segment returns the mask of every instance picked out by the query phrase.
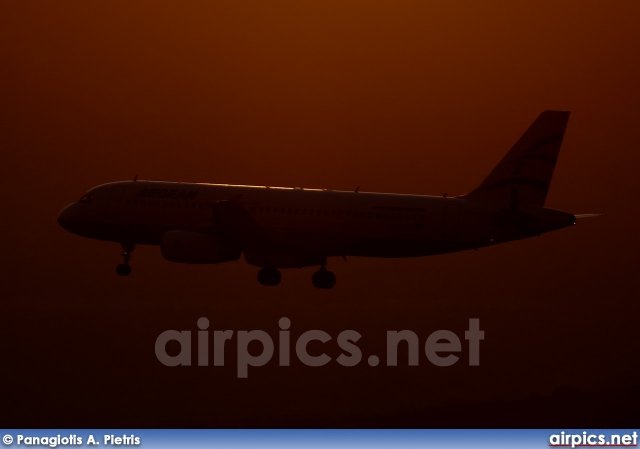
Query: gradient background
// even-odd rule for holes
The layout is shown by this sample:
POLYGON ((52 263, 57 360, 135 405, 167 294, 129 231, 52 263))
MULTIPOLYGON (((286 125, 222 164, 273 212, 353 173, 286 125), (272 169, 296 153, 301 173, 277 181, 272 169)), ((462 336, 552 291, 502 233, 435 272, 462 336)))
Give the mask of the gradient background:
MULTIPOLYGON (((6 427, 138 427, 335 426, 394 427, 569 426, 638 427, 638 379, 638 189, 640 86, 640 1, 478 1, 156 2, 1 2, 0 7, 0 140, 3 195, 1 301, 2 421, 6 427), (540 112, 548 108, 573 111, 546 206, 578 213, 600 212, 607 215, 545 236, 476 251, 411 260, 337 259, 329 262, 339 281, 332 291, 315 290, 309 282, 313 269, 287 270, 278 289, 262 288, 255 279, 257 269, 242 262, 205 267, 170 264, 154 246, 136 249, 131 278, 117 278, 113 269, 120 260, 119 245, 83 239, 63 231, 55 221, 58 211, 95 184, 130 179, 255 184, 423 194, 463 194, 477 185, 540 112), (280 316, 292 319, 292 335, 319 328, 335 336, 345 328, 360 331, 363 354, 382 353, 386 330, 411 329, 423 340, 436 329, 449 329, 461 336, 470 318, 479 317, 487 338, 481 346, 481 367, 433 367, 422 355, 420 367, 304 367, 279 368, 275 362, 249 372, 249 379, 237 379, 233 357, 225 368, 166 368, 155 359, 154 339, 165 329, 194 330, 199 316, 209 317, 212 329, 263 329, 275 337, 280 316)), ((337 356, 336 345, 310 347, 337 356)))

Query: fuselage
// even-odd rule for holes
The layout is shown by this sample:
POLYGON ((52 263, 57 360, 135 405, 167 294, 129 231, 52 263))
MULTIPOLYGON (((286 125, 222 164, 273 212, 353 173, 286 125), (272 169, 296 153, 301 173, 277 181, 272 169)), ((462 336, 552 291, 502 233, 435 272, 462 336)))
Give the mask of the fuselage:
POLYGON ((288 255, 302 254, 332 256, 415 257, 476 248, 539 234, 576 223, 572 214, 541 207, 522 208, 512 211, 500 205, 457 198, 416 195, 369 193, 311 189, 145 181, 129 181, 105 184, 91 189, 78 201, 66 207, 58 217, 60 224, 69 231, 89 238, 132 244, 158 245, 167 231, 178 230, 202 233, 213 233, 215 205, 221 201, 235 201, 268 236, 265 241, 248 243, 250 247, 242 249, 246 254, 266 255, 270 253, 288 255))

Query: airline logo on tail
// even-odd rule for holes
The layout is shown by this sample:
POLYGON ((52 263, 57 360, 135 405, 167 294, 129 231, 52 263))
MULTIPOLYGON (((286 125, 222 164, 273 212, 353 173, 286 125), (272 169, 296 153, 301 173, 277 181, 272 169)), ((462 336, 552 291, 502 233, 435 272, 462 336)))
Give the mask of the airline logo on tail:
POLYGON ((512 203, 516 197, 519 204, 537 206, 543 206, 546 198, 570 113, 563 111, 544 111, 516 143, 478 188, 463 197, 471 199, 495 202, 512 203))

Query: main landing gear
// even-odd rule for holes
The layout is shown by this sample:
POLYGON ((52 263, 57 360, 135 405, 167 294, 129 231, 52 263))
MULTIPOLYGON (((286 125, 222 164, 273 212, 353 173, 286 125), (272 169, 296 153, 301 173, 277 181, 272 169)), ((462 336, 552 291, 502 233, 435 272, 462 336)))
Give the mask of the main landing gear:
MULTIPOLYGON (((327 270, 325 266, 322 266, 318 271, 313 274, 312 279, 312 283, 316 288, 323 289, 330 289, 334 287, 336 283, 336 276, 332 272, 327 270)), ((264 267, 259 270, 257 278, 259 283, 264 286, 278 286, 281 280, 281 274, 279 270, 273 267, 264 267)))
POLYGON ((122 264, 117 265, 116 269, 116 273, 121 276, 126 276, 130 275, 131 271, 131 266, 128 264, 131 258, 131 254, 135 248, 135 244, 126 244, 122 244, 123 251, 122 255, 124 260, 122 264))
POLYGON ((276 286, 280 283, 281 279, 281 274, 279 270, 275 268, 271 267, 265 267, 260 269, 258 273, 258 280, 261 285, 266 286, 276 286))
POLYGON ((318 271, 313 274, 312 279, 312 283, 316 288, 323 289, 330 289, 334 287, 336 282, 336 278, 333 272, 327 270, 325 266, 322 266, 318 271))

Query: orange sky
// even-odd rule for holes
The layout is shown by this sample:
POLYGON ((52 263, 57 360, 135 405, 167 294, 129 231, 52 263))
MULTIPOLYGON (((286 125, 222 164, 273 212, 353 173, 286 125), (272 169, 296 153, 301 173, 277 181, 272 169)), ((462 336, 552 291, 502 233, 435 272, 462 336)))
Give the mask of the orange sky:
POLYGON ((377 416, 427 409, 451 401, 505 400, 552 394, 559 386, 591 391, 636 385, 638 376, 638 227, 640 66, 639 1, 602 2, 577 0, 525 2, 429 1, 217 2, 1 2, 0 7, 0 144, 5 159, 0 169, 4 193, 4 272, 1 278, 4 361, 8 360, 9 401, 21 397, 67 398, 66 421, 52 421, 53 403, 35 413, 28 404, 15 406, 15 425, 72 426, 99 410, 85 407, 81 416, 75 408, 89 395, 106 400, 116 396, 137 398, 139 409, 122 411, 118 403, 104 407, 120 416, 113 425, 237 425, 263 419, 289 426, 314 417, 377 416), (113 272, 121 251, 117 245, 83 239, 63 231, 54 220, 59 210, 94 185, 138 176, 142 179, 293 186, 425 194, 462 194, 476 186, 543 109, 573 111, 546 206, 577 213, 600 212, 607 215, 543 237, 473 252, 410 260, 331 260, 339 284, 330 292, 312 289, 311 269, 285 271, 278 289, 262 289, 255 280, 256 269, 243 263, 201 267, 182 266, 163 261, 157 248, 143 247, 135 252, 133 277, 119 280, 113 272), (207 316, 215 329, 264 329, 275 334, 279 317, 290 317, 294 331, 356 329, 379 351, 385 330, 407 328, 422 337, 441 327, 462 333, 469 317, 479 317, 486 334, 481 367, 420 368, 261 368, 245 382, 234 379, 234 369, 170 370, 154 360, 153 344, 158 333, 170 328, 194 330, 198 317, 207 316), (158 411, 163 408, 189 408, 180 420, 158 411))

